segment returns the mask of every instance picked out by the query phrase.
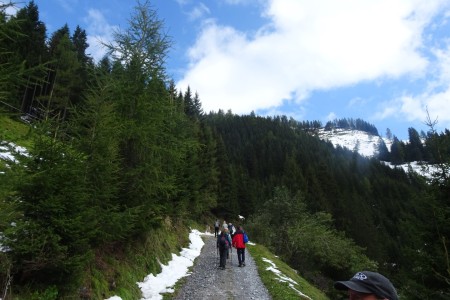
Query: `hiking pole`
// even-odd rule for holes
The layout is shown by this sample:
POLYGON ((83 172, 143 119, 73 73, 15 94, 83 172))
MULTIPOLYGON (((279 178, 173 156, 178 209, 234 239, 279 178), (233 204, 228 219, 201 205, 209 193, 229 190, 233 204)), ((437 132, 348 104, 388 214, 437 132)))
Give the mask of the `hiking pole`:
POLYGON ((216 261, 218 261, 218 268, 220 265, 220 261, 217 260, 219 256, 219 249, 220 248, 216 247, 217 250, 216 255, 216 261))
POLYGON ((230 249, 231 255, 230 253, 231 259, 231 266, 232 264, 232 246, 230 249))

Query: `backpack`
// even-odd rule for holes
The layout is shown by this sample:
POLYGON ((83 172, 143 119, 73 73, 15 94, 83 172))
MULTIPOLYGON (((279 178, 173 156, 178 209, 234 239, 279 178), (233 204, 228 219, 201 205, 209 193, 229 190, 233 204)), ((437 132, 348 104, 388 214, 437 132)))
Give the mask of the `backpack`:
POLYGON ((219 239, 219 248, 222 249, 228 249, 229 247, 229 243, 227 238, 225 234, 222 234, 219 239))
POLYGON ((244 231, 243 235, 243 239, 244 243, 248 243, 249 240, 247 235, 244 231))

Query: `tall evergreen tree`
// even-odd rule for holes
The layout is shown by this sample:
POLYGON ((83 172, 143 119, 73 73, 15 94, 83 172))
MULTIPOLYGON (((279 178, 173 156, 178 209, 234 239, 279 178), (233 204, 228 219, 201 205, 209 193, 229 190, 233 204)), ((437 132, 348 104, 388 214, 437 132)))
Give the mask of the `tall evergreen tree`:
POLYGON ((160 223, 164 216, 172 212, 172 207, 167 203, 175 203, 182 190, 180 183, 184 181, 179 178, 189 166, 189 154, 198 148, 198 143, 192 135, 192 127, 186 126, 185 117, 171 101, 171 96, 166 87, 166 78, 164 60, 171 43, 163 31, 163 24, 157 17, 156 12, 147 1, 137 5, 127 30, 115 33, 115 39, 114 43, 107 45, 114 61, 111 75, 115 82, 114 100, 118 112, 119 122, 123 124, 124 129, 121 133, 120 154, 122 161, 122 169, 121 180, 124 185, 121 189, 120 199, 123 204, 138 209, 140 216, 140 223, 137 229, 146 229, 160 223))
POLYGON ((390 156, 391 158, 391 163, 392 163, 396 165, 402 164, 405 160, 405 150, 404 152, 405 147, 404 143, 398 140, 398 139, 395 135, 393 138, 393 142, 391 146, 390 156))
POLYGON ((51 284, 64 284, 77 277, 92 254, 89 244, 96 231, 96 212, 90 205, 90 199, 84 178, 84 167, 85 158, 80 152, 76 151, 68 145, 47 136, 55 127, 46 123, 42 123, 37 127, 33 148, 29 149, 29 155, 21 158, 20 165, 23 169, 21 178, 15 185, 15 196, 7 200, 21 199, 18 206, 21 217, 15 220, 15 226, 8 227, 4 232, 5 239, 3 243, 12 250, 11 254, 14 266, 13 273, 17 283, 29 282, 51 284))
MULTIPOLYGON (((58 43, 53 46, 57 47, 52 50, 52 58, 54 59, 53 70, 51 74, 52 81, 50 83, 50 89, 48 95, 41 97, 41 101, 43 100, 46 112, 47 115, 56 116, 60 120, 65 120, 70 109, 75 105, 79 98, 79 94, 81 89, 82 83, 81 79, 78 74, 81 70, 81 66, 77 58, 77 54, 67 32, 61 36, 57 35, 53 36, 52 43, 58 43)), ((60 32, 65 32, 65 27, 60 32)))
POLYGON ((15 83, 15 85, 8 88, 11 98, 10 104, 22 112, 31 113, 31 108, 33 105, 34 98, 41 94, 41 86, 45 78, 42 66, 48 60, 48 56, 46 44, 46 26, 39 18, 39 11, 37 5, 31 0, 25 7, 21 9, 4 24, 6 31, 12 31, 16 32, 13 36, 4 31, 6 39, 2 41, 6 51, 11 53, 8 57, 8 61, 16 66, 17 70, 14 72, 29 70, 21 76, 20 81, 15 83))
POLYGON ((423 145, 418 132, 414 128, 410 127, 408 130, 409 138, 409 142, 406 146, 406 160, 410 162, 413 161, 422 161, 424 158, 424 152, 423 145))
POLYGON ((74 49, 77 54, 77 59, 80 66, 78 72, 78 76, 80 77, 79 84, 75 86, 75 93, 72 99, 73 104, 77 105, 83 102, 83 94, 87 87, 89 79, 89 70, 93 68, 93 63, 92 58, 87 55, 86 51, 89 46, 87 42, 87 36, 86 31, 77 26, 71 38, 71 40, 74 46, 74 49))

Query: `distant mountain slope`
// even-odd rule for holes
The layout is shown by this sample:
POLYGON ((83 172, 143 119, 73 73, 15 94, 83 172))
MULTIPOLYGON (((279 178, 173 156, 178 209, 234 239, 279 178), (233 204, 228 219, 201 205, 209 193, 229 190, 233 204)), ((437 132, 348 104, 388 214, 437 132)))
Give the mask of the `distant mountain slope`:
POLYGON ((318 136, 323 140, 331 142, 335 147, 339 145, 339 146, 347 148, 351 150, 355 150, 361 155, 367 157, 372 157, 377 156, 379 147, 381 143, 384 143, 383 139, 380 136, 371 134, 363 131, 358 130, 346 129, 340 129, 326 130, 323 128, 318 130, 318 136))
MULTIPOLYGON (((316 132, 320 139, 331 142, 335 147, 340 146, 348 149, 354 151, 356 150, 359 154, 368 158, 377 157, 379 148, 381 143, 384 143, 389 151, 393 141, 364 131, 348 129, 340 129, 326 130, 322 128, 316 132)), ((417 162, 406 163, 399 165, 394 165, 389 162, 384 162, 384 164, 392 168, 400 168, 407 172, 412 170, 418 174, 426 177, 427 178, 432 178, 432 174, 438 170, 436 166, 424 164, 425 163, 417 162)))

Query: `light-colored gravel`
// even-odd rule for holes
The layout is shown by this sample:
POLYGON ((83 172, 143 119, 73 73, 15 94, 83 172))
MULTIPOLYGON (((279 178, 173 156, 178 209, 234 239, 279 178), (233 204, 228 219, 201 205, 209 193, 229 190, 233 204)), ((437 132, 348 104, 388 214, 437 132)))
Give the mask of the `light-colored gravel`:
POLYGON ((258 274, 256 264, 246 249, 245 257, 246 267, 238 267, 238 261, 236 251, 233 247, 230 258, 227 261, 226 270, 218 269, 219 261, 216 245, 216 238, 209 236, 203 237, 205 243, 199 257, 197 257, 191 274, 186 278, 186 282, 180 289, 174 299, 180 300, 219 299, 225 299, 229 300, 236 299, 250 299, 265 300, 271 298, 266 288, 263 284, 258 274))

